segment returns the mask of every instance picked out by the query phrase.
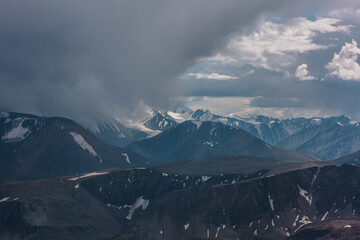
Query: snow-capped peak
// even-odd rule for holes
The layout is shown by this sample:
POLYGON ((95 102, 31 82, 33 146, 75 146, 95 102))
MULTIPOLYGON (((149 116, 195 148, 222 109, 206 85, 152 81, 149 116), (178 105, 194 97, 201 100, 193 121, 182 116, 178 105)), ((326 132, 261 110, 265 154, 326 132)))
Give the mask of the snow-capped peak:
POLYGON ((351 117, 347 116, 340 116, 338 119, 338 121, 341 125, 346 126, 358 126, 358 122, 352 119, 351 117))
POLYGON ((192 117, 194 120, 205 121, 212 121, 214 118, 214 114, 209 110, 205 110, 200 109, 196 110, 192 115, 192 117))
POLYGON ((10 117, 10 113, 6 112, 0 112, 0 118, 6 118, 10 117))
POLYGON ((170 112, 181 114, 188 113, 192 114, 191 113, 193 112, 189 107, 185 106, 177 106, 170 110, 170 112))
POLYGON ((192 119, 193 111, 189 108, 185 106, 183 107, 178 107, 174 108, 170 111, 166 112, 168 113, 166 114, 178 123, 181 123, 185 121, 190 120, 192 119))
POLYGON ((316 125, 320 125, 322 123, 322 119, 320 118, 314 118, 311 120, 311 124, 316 125))

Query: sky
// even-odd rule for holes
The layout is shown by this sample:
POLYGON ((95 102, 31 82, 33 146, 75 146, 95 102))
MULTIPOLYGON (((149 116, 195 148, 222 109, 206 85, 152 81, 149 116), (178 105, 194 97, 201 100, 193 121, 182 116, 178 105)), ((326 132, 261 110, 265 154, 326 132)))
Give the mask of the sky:
POLYGON ((360 52, 360 9, 344 7, 345 8, 329 9, 317 13, 313 16, 305 14, 286 18, 270 16, 263 18, 249 30, 245 32, 237 33, 228 40, 227 44, 212 56, 200 59, 197 64, 187 70, 185 78, 190 90, 188 94, 190 100, 189 104, 195 108, 203 108, 209 105, 211 110, 223 114, 230 112, 235 112, 239 115, 261 114, 280 117, 297 117, 328 116, 344 114, 360 120, 359 104, 360 76, 360 67, 358 59, 360 52))
POLYGON ((31 0, 27 1, 13 0, 2 0, 0 10, 0 110, 31 113, 42 115, 68 117, 76 120, 87 119, 97 120, 114 117, 121 119, 140 119, 150 109, 167 110, 176 105, 185 104, 194 108, 205 108, 224 115, 235 113, 242 115, 263 114, 274 117, 325 116, 344 114, 360 120, 360 67, 358 57, 360 53, 360 2, 352 0, 306 0, 302 1, 286 0, 181 0, 110 0, 106 1, 84 0, 31 0))

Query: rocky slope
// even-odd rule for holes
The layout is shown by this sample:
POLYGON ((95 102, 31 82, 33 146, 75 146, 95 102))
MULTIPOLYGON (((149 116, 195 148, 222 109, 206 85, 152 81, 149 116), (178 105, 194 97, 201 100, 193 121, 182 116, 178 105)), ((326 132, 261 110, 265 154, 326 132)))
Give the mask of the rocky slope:
POLYGON ((329 162, 331 162, 337 164, 359 164, 360 162, 360 151, 353 153, 334 160, 329 162))
POLYGON ((358 217, 352 217, 348 218, 345 218, 341 220, 333 220, 325 221, 313 224, 310 224, 297 232, 297 233, 286 239, 289 240, 320 240, 351 239, 360 239, 360 222, 358 217))
MULTIPOLYGON (((288 172, 272 176, 264 177, 264 172, 258 172, 247 176, 240 174, 196 175, 185 175, 171 174, 153 169, 136 169, 98 173, 82 176, 40 181, 0 183, 0 239, 18 238, 27 239, 138 239, 283 239, 305 239, 298 236, 325 236, 323 231, 307 231, 313 226, 323 226, 336 223, 338 229, 353 227, 353 233, 347 235, 356 234, 360 211, 360 169, 357 165, 315 167, 288 172), (341 224, 334 222, 341 220, 341 224)), ((332 239, 343 239, 341 234, 332 239)))
POLYGON ((277 145, 289 148, 307 152, 314 155, 323 160, 330 160, 350 154, 360 150, 360 128, 358 123, 350 118, 343 116, 323 119, 315 126, 307 128, 278 142, 277 145))
POLYGON ((107 121, 96 125, 96 127, 91 128, 87 128, 92 134, 104 142, 110 145, 118 147, 124 147, 128 145, 133 142, 147 138, 150 135, 146 132, 138 129, 132 128, 127 127, 115 120, 112 121, 107 121))
POLYGON ((154 137, 142 140, 134 143, 128 146, 129 148, 154 162, 169 162, 178 160, 197 159, 201 159, 222 156, 234 156, 243 155, 268 158, 277 160, 288 161, 316 161, 317 159, 310 155, 270 145, 259 139, 240 129, 230 127, 219 122, 209 122, 186 121, 173 128, 168 130, 154 137))
POLYGON ((127 168, 146 164, 146 160, 142 157, 132 151, 114 147, 108 145, 99 140, 82 127, 69 119, 53 117, 53 118, 40 117, 32 115, 15 113, 2 113, 0 120, 0 180, 17 179, 32 179, 49 178, 67 175, 71 175, 114 167, 122 167, 127 168))
POLYGON ((150 119, 145 120, 144 125, 146 127, 152 130, 164 131, 171 128, 175 127, 177 124, 177 122, 169 116, 160 112, 161 111, 154 111, 151 117, 148 118, 150 119))

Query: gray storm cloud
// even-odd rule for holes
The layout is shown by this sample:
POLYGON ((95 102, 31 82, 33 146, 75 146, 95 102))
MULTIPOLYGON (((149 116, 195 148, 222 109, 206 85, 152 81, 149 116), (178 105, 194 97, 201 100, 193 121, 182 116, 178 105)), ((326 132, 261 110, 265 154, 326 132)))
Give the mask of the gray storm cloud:
POLYGON ((46 115, 59 115, 76 119, 85 118, 97 118, 119 114, 131 117, 132 113, 144 104, 156 108, 165 108, 173 103, 174 96, 181 95, 185 87, 179 78, 199 57, 208 56, 224 43, 230 34, 250 25, 263 14, 273 11, 289 12, 299 8, 297 1, 279 0, 257 0, 253 1, 237 0, 220 1, 216 0, 155 0, 151 1, 145 0, 96 1, 92 0, 76 1, 63 0, 59 1, 32 1, 2 0, 0 10, 0 109, 5 110, 36 113, 46 115))
POLYGON ((210 0, 184 1, 167 0, 141 1, 126 0, 116 1, 29 1, 5 0, 1 2, 0 15, 0 109, 35 113, 47 115, 58 115, 75 118, 107 116, 120 113, 128 115, 143 104, 157 108, 167 107, 173 103, 173 97, 180 95, 183 89, 178 77, 200 57, 209 55, 224 42, 227 36, 238 29, 251 23, 266 11, 275 10, 284 0, 275 0, 270 3, 266 0, 248 1, 231 0, 223 1, 210 0))

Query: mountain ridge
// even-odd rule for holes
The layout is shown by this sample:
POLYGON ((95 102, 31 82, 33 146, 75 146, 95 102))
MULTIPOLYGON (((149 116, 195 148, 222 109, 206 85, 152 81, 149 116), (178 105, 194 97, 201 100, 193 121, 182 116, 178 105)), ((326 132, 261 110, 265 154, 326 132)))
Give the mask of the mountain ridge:
MULTIPOLYGON (((248 118, 241 117, 234 114, 227 116, 222 116, 215 114, 208 110, 198 109, 194 111, 186 107, 176 107, 167 112, 155 111, 139 124, 144 128, 136 128, 142 137, 135 138, 131 137, 125 141, 122 139, 121 148, 134 142, 145 139, 158 134, 170 128, 172 128, 186 121, 207 121, 220 122, 231 127, 242 129, 254 136, 261 139, 270 144, 305 152, 312 154, 321 159, 327 160, 331 160, 360 150, 360 127, 358 122, 347 116, 342 115, 333 117, 323 118, 316 117, 308 118, 301 117, 297 118, 281 119, 259 115, 248 118), (330 131, 334 132, 333 136, 323 140, 321 136, 325 136, 330 131), (150 135, 146 133, 146 129, 154 132, 150 135), (350 134, 347 129, 351 128, 354 133, 350 134), (318 131, 318 135, 313 134, 318 131)), ((113 145, 120 146, 116 140, 110 140, 106 143, 113 145)), ((113 136, 120 135, 117 131, 113 136)))
POLYGON ((165 131, 159 135, 130 144, 128 148, 156 162, 165 161, 208 158, 212 157, 225 156, 247 155, 257 157, 265 157, 290 161, 300 161, 304 160, 311 161, 316 161, 317 159, 307 154, 272 146, 244 131, 244 130, 228 126, 219 122, 209 122, 186 121, 173 128, 165 131))
POLYGON ((273 176, 264 177, 262 173, 246 177, 242 174, 204 175, 184 175, 170 174, 151 168, 109 171, 74 177, 64 177, 56 179, 21 182, 0 183, 0 221, 7 224, 0 225, 0 238, 21 237, 25 239, 80 239, 101 239, 105 238, 120 239, 205 239, 209 238, 232 239, 300 239, 301 233, 314 226, 320 226, 335 221, 342 221, 341 229, 348 225, 353 226, 355 232, 360 216, 359 167, 351 165, 315 167, 286 172, 273 176))
POLYGON ((142 157, 132 151, 114 147, 106 144, 99 140, 82 127, 73 121, 69 119, 58 117, 40 117, 33 115, 14 113, 7 113, 0 116, 0 180, 11 179, 26 179, 49 178, 65 175, 70 175, 114 167, 131 167, 145 164, 146 160, 142 157))

